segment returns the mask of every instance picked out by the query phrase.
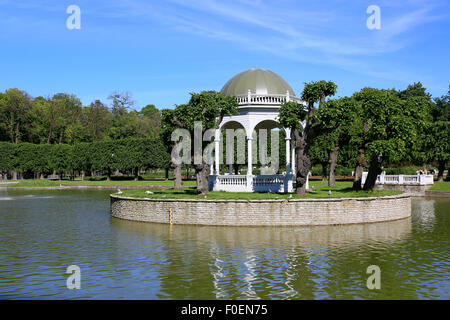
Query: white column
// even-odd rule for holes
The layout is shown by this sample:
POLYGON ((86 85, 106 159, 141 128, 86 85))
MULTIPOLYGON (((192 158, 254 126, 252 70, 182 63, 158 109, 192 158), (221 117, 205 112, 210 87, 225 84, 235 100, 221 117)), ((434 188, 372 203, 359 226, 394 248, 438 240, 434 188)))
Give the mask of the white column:
POLYGON ((296 174, 295 169, 295 143, 296 142, 292 141, 292 160, 291 162, 292 174, 296 174))
POLYGON ((248 147, 248 166, 247 175, 252 175, 252 140, 254 139, 247 137, 248 147))
POLYGON ((220 155, 219 145, 220 139, 220 130, 216 130, 215 141, 214 139, 215 145, 215 174, 218 175, 219 175, 219 171, 220 159, 219 155, 220 155))
POLYGON ((290 142, 290 138, 285 137, 287 138, 285 139, 286 145, 286 174, 289 174, 291 170, 290 161, 290 147, 291 149, 290 142))

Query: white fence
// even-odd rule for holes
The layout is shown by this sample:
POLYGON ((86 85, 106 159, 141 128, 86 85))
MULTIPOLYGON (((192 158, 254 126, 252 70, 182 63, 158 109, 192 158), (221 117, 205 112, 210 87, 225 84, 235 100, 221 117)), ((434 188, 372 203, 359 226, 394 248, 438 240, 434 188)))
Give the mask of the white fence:
POLYGON ((258 104, 279 105, 287 101, 295 101, 302 104, 302 100, 294 96, 290 96, 286 94, 244 94, 242 95, 236 95, 236 99, 239 105, 258 104))
POLYGON ((215 191, 240 192, 293 192, 293 186, 294 176, 290 174, 285 175, 213 175, 209 176, 209 189, 215 191))
MULTIPOLYGON (((395 185, 427 185, 434 184, 433 175, 387 175, 383 174, 377 176, 376 184, 395 185)), ((362 180, 362 184, 364 184, 367 177, 368 172, 363 172, 362 180)))

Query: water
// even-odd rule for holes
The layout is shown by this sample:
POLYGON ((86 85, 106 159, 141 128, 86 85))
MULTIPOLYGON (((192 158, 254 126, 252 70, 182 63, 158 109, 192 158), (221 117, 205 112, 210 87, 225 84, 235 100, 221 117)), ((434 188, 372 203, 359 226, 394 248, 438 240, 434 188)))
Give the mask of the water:
POLYGON ((0 189, 0 298, 45 299, 317 299, 450 299, 450 275, 449 243, 450 237, 450 199, 416 198, 412 200, 413 214, 411 218, 390 222, 358 225, 311 227, 242 227, 174 226, 126 221, 110 217, 108 192, 92 190, 7 191, 0 189), (381 290, 369 290, 366 286, 367 275, 366 270, 369 265, 378 265, 381 270, 381 290), (75 264, 81 268, 81 290, 68 290, 66 268, 75 264))

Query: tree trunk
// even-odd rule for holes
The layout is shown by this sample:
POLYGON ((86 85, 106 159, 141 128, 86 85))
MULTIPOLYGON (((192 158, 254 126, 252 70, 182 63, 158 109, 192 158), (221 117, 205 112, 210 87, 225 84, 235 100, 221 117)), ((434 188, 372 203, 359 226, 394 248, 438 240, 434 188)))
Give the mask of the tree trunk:
POLYGON ((362 184, 363 168, 367 165, 365 157, 365 153, 364 149, 360 148, 358 152, 359 152, 356 161, 357 164, 355 169, 355 173, 353 185, 353 189, 357 190, 361 190, 362 188, 362 184))
POLYGON ((382 161, 380 157, 377 157, 373 156, 371 160, 368 174, 364 184, 364 188, 363 189, 367 191, 369 190, 373 190, 374 187, 376 183, 377 177, 382 172, 381 165, 382 161))
POLYGON ((197 182, 197 192, 200 194, 206 194, 209 192, 208 183, 209 169, 209 165, 207 164, 201 164, 199 165, 195 165, 196 178, 197 182))
POLYGON ((18 144, 19 140, 19 123, 18 121, 16 125, 15 136, 15 144, 18 144))
POLYGON ((330 172, 329 177, 328 186, 333 187, 335 186, 336 172, 337 159, 338 157, 339 147, 337 143, 333 151, 331 151, 329 156, 330 158, 330 172))
POLYGON ((355 173, 353 185, 353 189, 357 190, 361 190, 362 186, 362 181, 363 167, 362 165, 358 163, 355 169, 355 173))
POLYGON ((134 170, 134 180, 137 181, 138 181, 139 175, 139 168, 136 167, 134 170))
POLYGON ((62 142, 63 136, 63 131, 61 131, 59 139, 59 144, 63 143, 62 142))
POLYGON ((48 144, 50 144, 52 133, 52 128, 51 126, 48 134, 47 143, 48 144))
POLYGON ((305 144, 304 137, 300 136, 300 135, 297 129, 294 129, 294 133, 296 138, 296 149, 295 147, 296 153, 296 193, 299 195, 304 195, 306 192, 306 185, 307 177, 309 170, 311 166, 311 163, 307 155, 307 151, 305 149, 305 144))
POLYGON ((14 170, 12 172, 12 180, 17 180, 17 172, 18 171, 14 170))
POLYGON ((450 181, 450 168, 449 166, 447 173, 446 181, 450 181))
POLYGON ((168 180, 169 178, 169 168, 165 168, 165 180, 168 180))
POLYGON ((179 189, 182 188, 182 179, 181 174, 182 176, 182 171, 181 164, 174 166, 174 187, 175 189, 179 189))
POLYGON ((232 165, 234 166, 234 174, 237 175, 239 174, 239 165, 237 164, 232 165))
POLYGON ((84 181, 85 173, 85 172, 83 169, 81 172, 81 180, 84 181))
POLYGON ((322 181, 327 181, 327 171, 328 163, 323 163, 321 164, 322 168, 322 181))
MULTIPOLYGON (((439 161, 438 164, 438 177, 437 177, 440 182, 444 180, 443 178, 445 167, 445 161, 439 161)), ((448 174, 447 175, 448 177, 448 174)))
POLYGON ((110 181, 111 179, 111 170, 112 169, 108 168, 107 173, 107 181, 110 181))
POLYGON ((297 195, 304 195, 306 192, 306 183, 308 174, 311 167, 311 162, 308 156, 308 151, 315 134, 314 130, 312 126, 313 122, 314 104, 309 102, 308 107, 308 113, 305 127, 301 136, 298 128, 294 128, 293 132, 295 137, 296 143, 296 191, 297 195))

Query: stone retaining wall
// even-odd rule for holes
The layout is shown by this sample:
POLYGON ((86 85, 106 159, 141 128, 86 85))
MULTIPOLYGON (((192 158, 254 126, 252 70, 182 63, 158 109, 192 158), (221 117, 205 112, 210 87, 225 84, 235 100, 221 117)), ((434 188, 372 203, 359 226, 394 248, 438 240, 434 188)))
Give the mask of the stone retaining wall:
POLYGON ((450 199, 450 191, 434 190, 426 190, 425 192, 425 196, 430 197, 443 197, 447 198, 448 196, 450 199))
POLYGON ((149 222, 170 223, 170 212, 172 208, 172 224, 217 225, 250 226, 315 225, 329 225, 359 223, 376 222, 401 219, 411 216, 411 197, 407 195, 402 195, 379 197, 329 199, 302 199, 280 200, 245 200, 171 199, 152 199, 125 197, 117 195, 111 195, 111 215, 118 218, 149 222))

